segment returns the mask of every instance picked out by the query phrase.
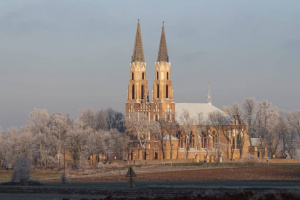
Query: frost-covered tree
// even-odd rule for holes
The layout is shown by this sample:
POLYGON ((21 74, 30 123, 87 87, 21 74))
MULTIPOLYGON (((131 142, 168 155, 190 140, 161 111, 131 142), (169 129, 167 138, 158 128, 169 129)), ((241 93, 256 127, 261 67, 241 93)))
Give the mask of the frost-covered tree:
POLYGON ((107 114, 106 110, 100 110, 96 112, 95 117, 95 127, 97 131, 100 130, 108 130, 108 127, 106 119, 107 119, 107 114))
POLYGON ((49 129, 50 135, 49 135, 54 141, 53 145, 55 149, 55 162, 59 165, 57 166, 61 167, 62 163, 64 148, 67 132, 72 128, 69 126, 68 119, 67 117, 59 113, 56 113, 51 115, 49 121, 49 125, 48 123, 49 129))
POLYGON ((89 107, 85 109, 80 112, 79 121, 81 121, 83 123, 83 127, 84 129, 88 128, 92 128, 90 129, 95 130, 95 115, 93 110, 89 107))
POLYGON ((297 129, 294 125, 293 127, 293 120, 294 114, 293 112, 288 114, 284 113, 280 113, 279 121, 277 129, 279 131, 280 137, 282 140, 283 151, 286 152, 287 152, 291 159, 292 159, 296 156, 296 152, 298 148, 299 150, 300 144, 299 136, 297 133, 297 129))
POLYGON ((34 154, 37 164, 38 162, 41 168, 46 168, 48 164, 52 160, 51 156, 52 150, 53 152, 52 145, 50 143, 53 139, 48 137, 49 133, 48 122, 49 124, 49 116, 48 112, 44 109, 38 109, 34 108, 30 115, 32 123, 31 130, 32 134, 34 135, 35 155, 34 154))
POLYGON ((68 152, 72 158, 73 159, 75 168, 82 168, 87 160, 89 156, 88 147, 88 142, 88 138, 92 135, 93 131, 90 127, 86 127, 84 123, 81 121, 76 121, 72 130, 67 132, 66 139, 66 145, 68 152))
POLYGON ((33 148, 34 146, 33 141, 34 143, 34 138, 32 133, 30 130, 30 122, 23 127, 22 127, 18 130, 16 143, 17 143, 16 147, 17 157, 21 157, 28 158, 31 160, 33 159, 33 153, 34 149, 33 148))
POLYGON ((138 145, 138 155, 139 159, 141 158, 140 151, 141 148, 142 152, 142 158, 145 159, 146 159, 147 143, 148 143, 151 141, 149 140, 150 136, 150 126, 151 128, 150 120, 147 115, 146 115, 142 113, 131 113, 128 117, 126 126, 126 130, 128 134, 132 137, 136 138, 138 145))
POLYGON ((247 124, 248 126, 249 144, 252 145, 251 142, 251 137, 253 137, 252 131, 253 129, 253 119, 255 114, 256 108, 256 104, 257 104, 255 99, 253 98, 245 98, 244 102, 242 103, 243 113, 243 118, 247 124))
POLYGON ((109 147, 111 155, 113 155, 113 159, 122 159, 123 153, 123 151, 125 147, 124 143, 125 141, 125 137, 124 133, 119 132, 117 129, 112 129, 109 131, 110 137, 110 145, 109 147))
POLYGON ((18 129, 16 128, 11 128, 7 130, 2 134, 2 141, 0 147, 2 154, 2 161, 3 166, 7 168, 11 168, 15 165, 18 154, 17 150, 18 146, 18 142, 17 144, 18 138, 18 129))
POLYGON ((289 119, 291 125, 294 129, 294 130, 298 135, 300 138, 300 110, 295 110, 297 111, 294 111, 290 114, 289 119))
POLYGON ((279 113, 277 108, 272 105, 269 101, 265 100, 258 104, 258 111, 256 115, 255 122, 255 126, 254 131, 255 129, 255 135, 262 138, 265 142, 267 144, 268 150, 271 156, 275 155, 278 149, 280 142, 280 137, 278 131, 276 131, 277 126, 279 117, 279 113))

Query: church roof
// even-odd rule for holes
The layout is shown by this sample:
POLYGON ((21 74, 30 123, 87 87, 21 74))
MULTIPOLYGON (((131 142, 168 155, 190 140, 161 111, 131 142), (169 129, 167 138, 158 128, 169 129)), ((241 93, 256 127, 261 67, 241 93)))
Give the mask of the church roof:
POLYGON ((167 48, 165 33, 164 28, 164 24, 162 28, 162 29, 160 42, 158 55, 157 60, 157 62, 163 62, 161 61, 169 62, 169 58, 167 48))
POLYGON ((256 146, 256 145, 260 144, 261 141, 260 138, 251 138, 251 142, 252 146, 256 146))
MULTIPOLYGON (((167 135, 162 139, 165 140, 169 141, 170 140, 170 136, 168 135, 167 135)), ((171 135, 171 140, 179 140, 179 139, 171 135)))
POLYGON ((132 57, 132 62, 138 61, 141 62, 145 62, 144 57, 143 47, 142 40, 140 25, 140 23, 138 22, 136 34, 134 46, 132 57))
POLYGON ((185 110, 189 112, 190 117, 194 119, 194 125, 198 125, 197 122, 198 114, 201 113, 203 114, 204 122, 203 126, 204 125, 209 125, 208 117, 209 113, 213 112, 218 111, 226 115, 223 111, 218 108, 214 106, 210 103, 175 103, 175 110, 176 112, 175 119, 177 122, 177 123, 181 124, 180 121, 180 117, 185 110))

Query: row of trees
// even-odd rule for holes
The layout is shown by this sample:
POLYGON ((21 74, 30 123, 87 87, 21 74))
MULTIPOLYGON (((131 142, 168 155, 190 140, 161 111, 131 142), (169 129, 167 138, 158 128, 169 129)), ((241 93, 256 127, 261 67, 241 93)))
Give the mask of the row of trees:
POLYGON ((56 165, 61 168, 63 161, 63 156, 66 151, 71 156, 74 161, 74 167, 78 168, 84 165, 91 154, 104 154, 107 156, 113 156, 119 159, 122 158, 123 146, 125 139, 124 130, 124 117, 122 113, 110 109, 94 112, 91 108, 87 108, 80 113, 79 119, 75 120, 71 119, 69 115, 65 115, 58 113, 49 115, 47 111, 42 109, 35 109, 31 112, 29 121, 22 128, 11 128, 7 130, 1 130, 0 139, 0 156, 2 167, 13 167, 19 157, 23 157, 31 159, 36 167, 42 168, 46 168, 50 165, 56 165))
MULTIPOLYGON (((46 110, 39 109, 35 109, 31 112, 29 121, 22 128, 10 128, 6 130, 0 130, 0 154, 1 164, 7 166, 14 166, 18 157, 24 157, 32 160, 34 166, 44 168, 54 164, 59 167, 63 164, 62 160, 65 151, 73 158, 75 167, 82 167, 91 154, 105 154, 110 160, 113 156, 121 160, 123 152, 130 152, 135 147, 127 145, 130 138, 125 138, 125 119, 123 114, 111 109, 101 110, 94 112, 90 107, 81 112, 79 118, 75 120, 68 115, 57 113, 49 115, 46 110)), ((139 113, 133 113, 127 120, 131 122, 127 124, 126 130, 126 134, 138 142, 138 148, 142 148, 142 157, 146 157, 147 146, 147 142, 150 136, 156 138, 160 143, 160 147, 165 157, 165 143, 169 142, 171 148, 170 157, 172 159, 172 137, 180 138, 182 134, 185 139, 185 147, 187 155, 191 146, 197 146, 200 137, 205 137, 202 133, 207 133, 206 129, 208 124, 214 127, 217 139, 221 134, 227 139, 227 146, 233 146, 228 129, 236 129, 239 143, 243 147, 245 142, 249 142, 251 146, 251 140, 245 141, 245 134, 249 134, 249 138, 254 137, 263 139, 268 148, 268 152, 272 155, 281 150, 293 158, 297 155, 297 150, 299 150, 300 138, 300 111, 287 112, 281 111, 266 100, 259 102, 252 98, 248 98, 242 103, 224 107, 224 112, 213 112, 206 116, 200 113, 193 119, 188 112, 183 112, 179 118, 179 122, 175 122, 175 113, 168 113, 167 120, 153 121, 149 119, 149 116, 139 113), (198 124, 195 140, 192 140, 192 132, 194 124, 198 124), (247 124, 249 132, 244 132, 247 124)), ((243 148, 239 148, 241 156, 243 154, 243 148)), ((220 148, 220 143, 214 148, 220 148)))

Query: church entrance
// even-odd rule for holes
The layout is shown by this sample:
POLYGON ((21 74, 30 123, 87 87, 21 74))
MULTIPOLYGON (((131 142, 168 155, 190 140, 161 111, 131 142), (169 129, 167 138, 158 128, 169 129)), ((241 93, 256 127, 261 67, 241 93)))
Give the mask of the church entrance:
POLYGON ((131 160, 133 160, 133 153, 130 154, 131 160))
POLYGON ((159 153, 155 152, 155 159, 158 159, 158 154, 159 153))

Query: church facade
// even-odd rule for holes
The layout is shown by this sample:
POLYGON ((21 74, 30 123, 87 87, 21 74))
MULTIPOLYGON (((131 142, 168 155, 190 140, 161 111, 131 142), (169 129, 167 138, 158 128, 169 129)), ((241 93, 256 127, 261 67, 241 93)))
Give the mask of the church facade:
POLYGON ((140 23, 138 22, 130 68, 130 78, 128 84, 128 89, 126 107, 126 126, 139 126, 143 127, 143 125, 134 125, 133 118, 135 117, 139 123, 143 120, 146 120, 145 127, 155 121, 161 124, 170 124, 163 130, 159 138, 152 128, 148 130, 138 129, 127 133, 129 140, 124 153, 124 159, 134 160, 173 159, 193 159, 207 162, 225 159, 234 159, 241 158, 248 154, 249 146, 247 130, 247 126, 234 120, 226 125, 222 125, 221 128, 208 123, 209 112, 219 112, 225 115, 223 111, 212 105, 209 91, 207 103, 175 103, 174 98, 172 83, 171 65, 168 53, 164 25, 162 28, 157 60, 154 65, 155 69, 154 79, 151 93, 152 95, 150 100, 146 69, 146 65, 143 48, 140 23), (140 136, 143 131, 145 136, 140 136))

